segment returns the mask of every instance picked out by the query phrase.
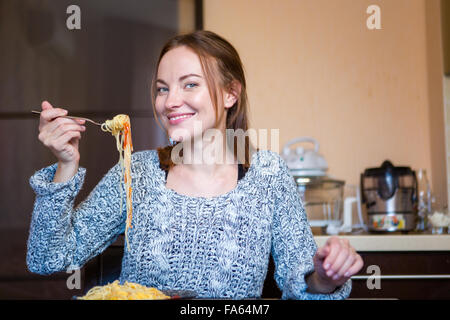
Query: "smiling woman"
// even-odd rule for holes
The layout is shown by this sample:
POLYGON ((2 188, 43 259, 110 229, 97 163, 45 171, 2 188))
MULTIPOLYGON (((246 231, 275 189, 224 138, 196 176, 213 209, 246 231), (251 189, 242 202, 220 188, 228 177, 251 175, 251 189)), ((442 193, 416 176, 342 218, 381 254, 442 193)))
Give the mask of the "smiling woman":
MULTIPOLYGON (((170 165, 172 146, 136 152, 131 155, 131 177, 126 178, 133 190, 133 214, 131 218, 123 208, 119 185, 124 176, 120 164, 113 167, 79 206, 74 209, 73 201, 83 184, 85 170, 78 167, 79 154, 75 143, 67 145, 71 137, 79 138, 80 125, 59 119, 65 112, 44 102, 40 138, 68 163, 75 172, 71 177, 57 183, 52 182, 60 164, 43 168, 29 179, 36 195, 28 245, 27 262, 30 271, 45 274, 79 267, 108 247, 132 222, 133 228, 128 231, 129 245, 125 247, 119 281, 139 284, 163 290, 186 290, 195 292, 198 298, 227 298, 240 299, 261 297, 271 254, 275 265, 275 279, 285 299, 342 299, 348 297, 351 289, 350 277, 362 269, 362 260, 348 241, 332 236, 323 247, 317 249, 296 184, 283 159, 274 151, 260 150, 251 154, 248 140, 244 143, 247 148, 242 162, 229 164, 213 163, 180 163, 170 165)), ((242 65, 234 48, 225 40, 212 32, 199 31, 171 39, 161 53, 153 84, 154 112, 169 137, 177 141, 173 151, 181 145, 184 157, 191 155, 190 144, 197 151, 202 151, 214 144, 223 147, 223 154, 209 157, 239 156, 238 148, 229 148, 227 135, 218 135, 211 140, 201 139, 207 130, 248 130, 246 88, 242 65), (200 131, 195 130, 198 123, 202 126, 200 131)))
MULTIPOLYGON (((155 117, 166 132, 168 136, 177 142, 187 138, 178 136, 172 138, 173 131, 180 128, 186 120, 197 120, 202 122, 202 133, 209 129, 214 128, 222 131, 224 138, 228 129, 247 131, 249 127, 246 83, 243 65, 237 52, 231 44, 217 34, 207 31, 199 31, 194 33, 177 36, 167 42, 162 49, 157 63, 158 71, 154 76, 152 84, 152 98, 155 117), (172 74, 170 70, 177 70, 177 75, 172 74), (214 114, 209 113, 210 108, 214 110, 214 114)), ((239 157, 237 144, 241 143, 237 136, 233 136, 233 141, 228 141, 229 146, 233 144, 232 151, 238 162, 247 170, 250 166, 251 156, 256 150, 252 145, 248 137, 244 137, 242 149, 246 151, 239 157)), ((158 149, 163 170, 168 170, 175 165, 170 156, 174 145, 158 149)), ((193 138, 194 131, 188 133, 188 139, 193 138)), ((186 122, 186 127, 190 126, 186 122)))

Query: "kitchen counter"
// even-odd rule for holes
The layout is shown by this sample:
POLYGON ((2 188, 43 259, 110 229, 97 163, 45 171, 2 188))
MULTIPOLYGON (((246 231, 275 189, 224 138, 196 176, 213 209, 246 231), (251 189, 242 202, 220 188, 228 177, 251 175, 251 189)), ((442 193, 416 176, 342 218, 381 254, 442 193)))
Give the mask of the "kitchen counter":
MULTIPOLYGON (((361 252, 378 251, 450 251, 450 234, 379 234, 368 234, 348 234, 338 235, 338 236, 349 240, 351 244, 356 250, 361 252)), ((323 246, 330 235, 315 235, 314 237, 319 247, 323 246)))
MULTIPOLYGON (((420 232, 370 233, 361 231, 360 233, 339 234, 339 237, 348 239, 361 256, 364 264, 360 271, 352 277, 352 290, 350 298, 376 299, 380 298, 411 299, 450 299, 450 234, 434 234, 430 232, 418 233, 420 232)), ((330 235, 315 233, 314 237, 319 247, 325 244, 330 235)))

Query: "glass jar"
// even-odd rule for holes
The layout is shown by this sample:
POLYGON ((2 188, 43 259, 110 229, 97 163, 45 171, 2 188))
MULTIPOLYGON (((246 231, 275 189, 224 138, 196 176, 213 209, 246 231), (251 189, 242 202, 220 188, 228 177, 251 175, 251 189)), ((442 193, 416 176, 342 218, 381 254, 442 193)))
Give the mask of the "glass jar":
POLYGON ((417 171, 418 187, 418 210, 417 231, 425 231, 429 229, 430 225, 429 221, 429 217, 432 211, 432 196, 431 187, 428 180, 427 173, 425 169, 420 169, 417 171))

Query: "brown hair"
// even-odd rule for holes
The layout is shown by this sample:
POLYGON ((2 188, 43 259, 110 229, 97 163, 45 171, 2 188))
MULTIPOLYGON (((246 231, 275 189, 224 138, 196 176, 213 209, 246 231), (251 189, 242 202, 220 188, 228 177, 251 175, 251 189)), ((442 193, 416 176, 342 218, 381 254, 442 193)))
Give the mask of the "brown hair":
MULTIPOLYGON (((246 84, 243 66, 240 58, 235 48, 226 40, 220 36, 210 31, 199 30, 195 32, 176 36, 169 40, 163 47, 158 59, 155 72, 152 81, 151 94, 154 114, 158 124, 162 127, 157 116, 155 108, 155 103, 157 91, 156 86, 157 69, 163 56, 169 51, 178 47, 185 46, 195 52, 199 58, 215 111, 216 117, 216 128, 218 123, 218 111, 219 101, 218 92, 221 93, 220 88, 231 90, 236 80, 240 85, 240 92, 237 90, 238 98, 236 102, 227 112, 226 125, 226 129, 232 129, 236 132, 246 132, 248 129, 248 102, 246 90, 246 84)), ((162 170, 169 170, 174 164, 171 159, 171 153, 174 146, 170 145, 157 149, 162 170)), ((251 156, 255 150, 249 140, 248 136, 245 136, 245 159, 237 159, 241 162, 245 169, 249 169, 251 156)), ((236 138, 234 135, 234 155, 238 157, 236 138)))

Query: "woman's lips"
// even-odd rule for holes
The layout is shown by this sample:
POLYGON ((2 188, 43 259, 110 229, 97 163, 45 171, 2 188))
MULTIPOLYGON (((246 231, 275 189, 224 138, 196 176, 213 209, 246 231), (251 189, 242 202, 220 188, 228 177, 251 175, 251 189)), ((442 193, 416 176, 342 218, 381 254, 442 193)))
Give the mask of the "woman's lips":
POLYGON ((168 116, 169 120, 169 122, 171 125, 175 125, 180 123, 184 121, 185 120, 190 119, 191 117, 195 115, 195 113, 185 113, 187 114, 171 115, 168 116))

